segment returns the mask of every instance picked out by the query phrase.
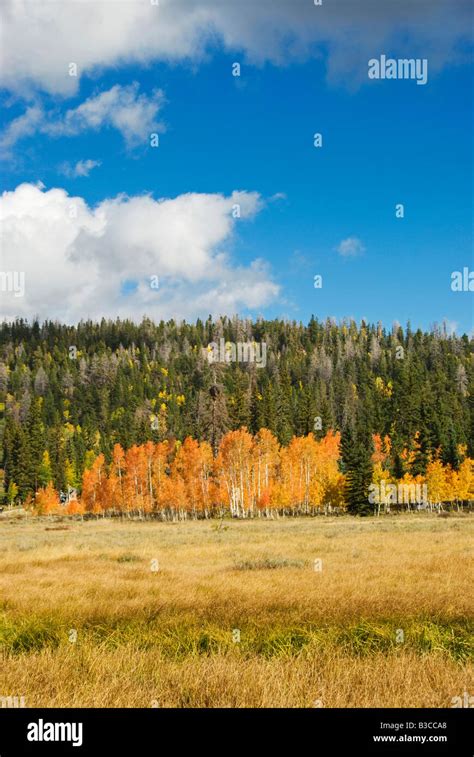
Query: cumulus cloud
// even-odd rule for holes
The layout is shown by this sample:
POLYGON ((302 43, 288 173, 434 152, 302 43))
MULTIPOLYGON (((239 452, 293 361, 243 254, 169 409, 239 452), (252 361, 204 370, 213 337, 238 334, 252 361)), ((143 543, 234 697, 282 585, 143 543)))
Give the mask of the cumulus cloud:
POLYGON ((92 169, 101 165, 101 161, 88 159, 78 161, 74 166, 67 162, 62 163, 59 168, 60 172, 69 178, 88 177, 92 169))
POLYGON ((260 64, 266 61, 283 64, 310 56, 326 59, 328 76, 333 81, 349 81, 367 79, 367 59, 384 52, 417 55, 430 59, 430 73, 447 63, 459 60, 466 52, 461 45, 469 38, 471 0, 433 0, 415 3, 411 0, 340 0, 316 6, 309 0, 263 0, 259 2, 232 3, 219 0, 161 0, 157 6, 146 0, 75 2, 39 2, 35 0, 3 0, 3 22, 4 28, 1 84, 11 90, 27 95, 36 89, 67 95, 75 94, 82 73, 94 74, 98 68, 130 63, 146 64, 153 61, 200 60, 212 45, 221 45, 227 50, 240 52, 248 62, 260 64), (69 76, 69 63, 78 65, 78 77, 69 76))
POLYGON ((119 196, 103 201, 94 208, 89 207, 83 198, 70 196, 61 188, 46 190, 40 185, 22 184, 13 191, 3 193, 0 203, 0 221, 2 225, 0 269, 5 272, 19 271, 25 273, 25 295, 19 298, 13 291, 1 291, 3 317, 55 318, 72 323, 82 318, 123 317, 188 318, 263 308, 278 297, 279 291, 265 262, 257 259, 250 266, 234 265, 227 248, 232 242, 236 225, 254 217, 264 205, 259 193, 243 191, 229 195, 189 193, 170 199, 155 200, 149 196, 119 196), (240 207, 240 220, 235 217, 235 207, 240 207), (159 289, 151 284, 159 280, 159 289))
POLYGON ((354 257, 362 254, 365 252, 365 248, 361 240, 356 237, 349 237, 349 238, 342 240, 337 247, 336 250, 341 256, 346 257, 354 257))
POLYGON ((104 127, 116 128, 122 135, 129 147, 133 147, 149 138, 151 133, 164 131, 164 126, 158 120, 158 113, 162 106, 164 99, 163 91, 156 89, 149 95, 139 93, 139 85, 135 82, 127 86, 116 85, 108 90, 92 96, 75 108, 68 109, 63 116, 56 111, 44 112, 39 105, 29 107, 25 113, 8 124, 0 139, 0 147, 5 155, 17 141, 38 132, 53 137, 74 136, 88 130, 98 130, 104 127))

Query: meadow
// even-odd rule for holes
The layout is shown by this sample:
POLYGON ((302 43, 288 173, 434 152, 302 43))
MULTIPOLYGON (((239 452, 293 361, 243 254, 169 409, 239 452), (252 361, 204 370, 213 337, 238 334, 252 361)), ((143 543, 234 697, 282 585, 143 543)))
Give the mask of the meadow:
POLYGON ((408 514, 378 518, 330 517, 208 521, 168 523, 100 518, 86 521, 50 517, 4 518, 0 519, 0 696, 24 696, 27 707, 451 707, 453 699, 473 690, 472 514, 408 514))

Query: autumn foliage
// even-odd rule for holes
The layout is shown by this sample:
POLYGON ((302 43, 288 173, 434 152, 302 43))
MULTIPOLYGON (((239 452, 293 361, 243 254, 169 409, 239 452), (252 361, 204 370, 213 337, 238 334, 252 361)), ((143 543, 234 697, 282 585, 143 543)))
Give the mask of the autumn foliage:
MULTIPOLYGON (((187 437, 182 443, 176 441, 148 442, 125 449, 115 444, 109 463, 103 454, 91 457, 83 475, 80 499, 62 506, 51 483, 37 491, 34 503, 35 512, 39 514, 55 513, 109 515, 154 514, 174 518, 221 516, 227 514, 241 518, 277 514, 311 514, 344 510, 344 478, 340 463, 340 433, 331 431, 319 440, 311 433, 303 437, 294 437, 286 447, 281 446, 271 432, 264 428, 253 436, 244 428, 226 433, 223 437, 215 457, 208 442, 187 437)), ((373 435, 373 484, 426 484, 430 503, 464 501, 474 497, 473 461, 466 456, 456 471, 437 458, 429 459, 425 476, 413 476, 407 473, 397 482, 390 470, 390 439, 373 435)), ((413 453, 404 451, 407 462, 413 453)), ((383 509, 388 509, 387 502, 382 502, 383 509)))

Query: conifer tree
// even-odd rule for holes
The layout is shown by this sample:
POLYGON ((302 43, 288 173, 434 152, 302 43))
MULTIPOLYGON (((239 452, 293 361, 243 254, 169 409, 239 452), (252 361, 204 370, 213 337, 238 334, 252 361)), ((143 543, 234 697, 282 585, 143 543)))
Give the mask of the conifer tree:
POLYGON ((372 481, 373 468, 372 457, 373 446, 369 434, 360 423, 356 429, 348 423, 341 436, 341 450, 343 469, 346 477, 345 496, 347 511, 355 515, 368 515, 373 511, 369 501, 369 487, 372 481))

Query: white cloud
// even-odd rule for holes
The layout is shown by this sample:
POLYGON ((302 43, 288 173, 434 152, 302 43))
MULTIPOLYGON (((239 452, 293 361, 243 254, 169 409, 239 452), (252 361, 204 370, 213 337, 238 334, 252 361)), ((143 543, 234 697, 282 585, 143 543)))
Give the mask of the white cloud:
POLYGON ((337 247, 336 250, 341 256, 346 257, 354 257, 362 254, 365 252, 365 248, 361 240, 355 237, 349 237, 349 238, 342 240, 337 247))
POLYGON ((21 116, 11 122, 6 128, 0 140, 0 147, 6 155, 15 142, 26 136, 32 136, 36 131, 53 137, 74 136, 88 130, 98 130, 104 127, 112 127, 120 131, 129 147, 145 142, 151 133, 164 131, 164 126, 156 119, 164 101, 163 91, 155 90, 149 95, 139 93, 139 86, 136 82, 127 86, 115 85, 110 89, 87 99, 77 107, 67 110, 64 115, 59 115, 57 111, 44 112, 39 106, 32 106, 21 116))
POLYGON ((6 127, 0 137, 0 153, 5 156, 8 156, 11 147, 18 141, 26 137, 30 137, 34 135, 36 131, 40 128, 44 115, 42 108, 37 105, 27 108, 25 113, 11 121, 6 127))
POLYGON ((189 318, 263 308, 278 297, 279 288, 272 280, 266 264, 258 259, 249 266, 234 265, 225 247, 232 242, 235 225, 255 216, 264 204, 258 193, 241 191, 226 197, 218 194, 185 194, 172 199, 155 200, 149 196, 119 196, 103 201, 93 209, 80 197, 70 197, 63 188, 43 191, 39 185, 22 184, 13 191, 4 193, 0 201, 0 218, 2 230, 0 270, 25 272, 25 297, 19 298, 12 292, 2 292, 2 315, 7 318, 24 317, 56 318, 72 323, 82 318, 121 317, 141 318, 145 314, 157 318, 189 318), (124 282, 137 282, 137 288, 125 296, 121 292, 124 282), (159 276, 160 287, 155 291, 149 284, 152 276, 159 276), (233 217, 233 206, 238 203, 241 208, 241 220, 233 217))
POLYGON ((147 139, 151 132, 164 130, 157 120, 157 116, 164 99, 162 90, 155 89, 150 96, 138 93, 139 86, 136 82, 127 86, 114 85, 111 89, 86 100, 76 108, 68 110, 61 120, 47 124, 44 130, 53 136, 75 135, 87 129, 98 130, 104 126, 111 126, 120 131, 128 144, 133 145, 147 139))
POLYGON ((64 162, 59 168, 60 172, 69 178, 88 177, 92 169, 101 165, 101 161, 88 159, 79 161, 74 165, 72 165, 68 162, 64 162))
POLYGON ((113 67, 127 63, 147 64, 152 61, 200 60, 212 44, 241 53, 244 61, 260 64, 268 60, 282 65, 311 55, 326 58, 328 79, 341 82, 367 80, 367 60, 383 52, 390 53, 394 48, 403 55, 428 57, 431 73, 445 64, 456 61, 469 52, 462 48, 462 42, 470 39, 471 0, 432 0, 415 3, 411 0, 340 0, 316 6, 309 0, 273 0, 266 2, 224 2, 220 0, 160 0, 159 5, 154 5, 148 0, 104 0, 65 2, 29 0, 3 0, 3 52, 1 84, 11 90, 28 96, 38 89, 69 96, 76 92, 82 73, 95 74, 98 68, 113 67), (69 63, 78 65, 78 77, 69 75, 69 63))

